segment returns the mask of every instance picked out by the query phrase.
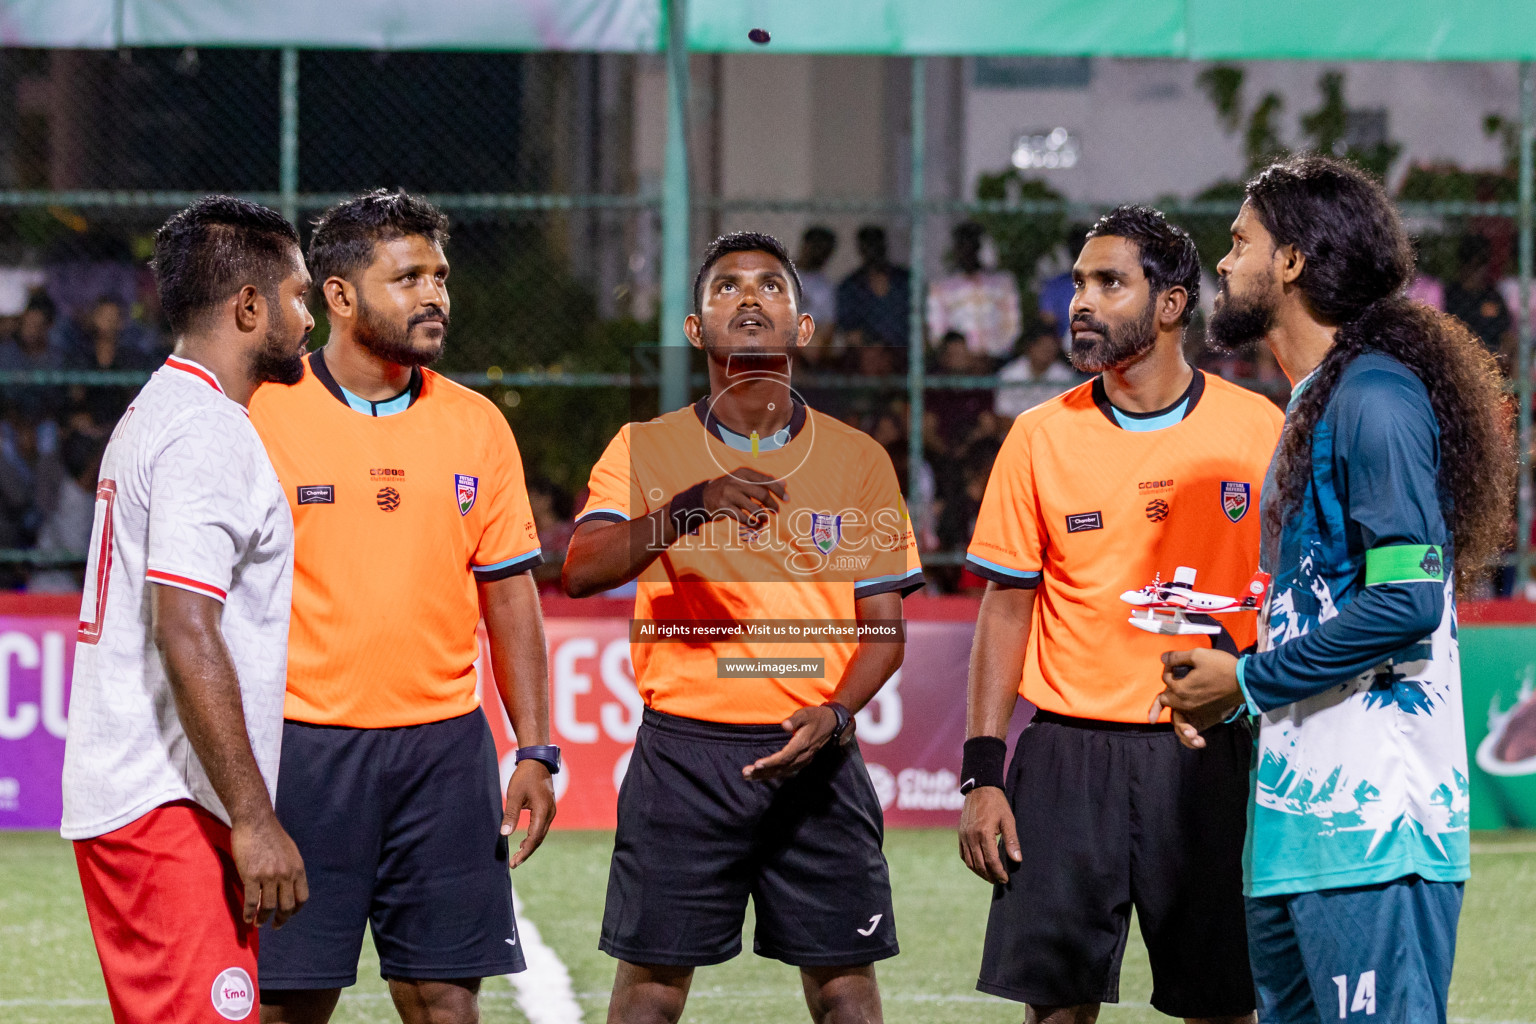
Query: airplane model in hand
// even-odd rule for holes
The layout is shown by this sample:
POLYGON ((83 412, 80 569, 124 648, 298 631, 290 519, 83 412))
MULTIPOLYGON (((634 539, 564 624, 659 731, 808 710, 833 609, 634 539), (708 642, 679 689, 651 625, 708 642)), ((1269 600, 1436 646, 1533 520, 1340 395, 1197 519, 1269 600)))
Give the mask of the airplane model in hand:
POLYGON ((1198 592, 1194 588, 1196 569, 1179 566, 1171 583, 1163 583, 1158 574, 1152 583, 1142 589, 1123 593, 1120 599, 1133 606, 1129 624, 1148 632, 1165 635, 1220 634, 1222 627, 1214 622, 1191 621, 1190 614, 1202 616, 1257 610, 1270 582, 1270 576, 1262 572, 1256 573, 1247 586, 1247 593, 1241 599, 1198 592))

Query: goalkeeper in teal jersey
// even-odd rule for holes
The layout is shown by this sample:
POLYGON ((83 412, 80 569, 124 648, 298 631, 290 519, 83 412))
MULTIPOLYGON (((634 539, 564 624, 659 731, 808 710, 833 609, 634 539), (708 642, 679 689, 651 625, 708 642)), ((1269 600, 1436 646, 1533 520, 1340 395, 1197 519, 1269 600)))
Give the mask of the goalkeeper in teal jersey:
POLYGON ((1485 349, 1457 321, 1400 295, 1414 272, 1409 240, 1381 186, 1354 166, 1322 157, 1298 157, 1269 167, 1248 183, 1209 329, 1213 342, 1229 348, 1263 338, 1293 384, 1286 426, 1264 487, 1261 567, 1272 576, 1256 652, 1236 658, 1215 650, 1165 654, 1165 690, 1152 711, 1169 706, 1186 745, 1203 746, 1199 729, 1244 710, 1257 718, 1258 746, 1245 863, 1249 947, 1261 1020, 1269 1024, 1319 1024, 1320 1020, 1444 1021, 1463 883, 1469 874, 1468 783, 1456 633, 1455 592, 1475 580, 1507 531, 1513 470, 1496 369, 1485 349))

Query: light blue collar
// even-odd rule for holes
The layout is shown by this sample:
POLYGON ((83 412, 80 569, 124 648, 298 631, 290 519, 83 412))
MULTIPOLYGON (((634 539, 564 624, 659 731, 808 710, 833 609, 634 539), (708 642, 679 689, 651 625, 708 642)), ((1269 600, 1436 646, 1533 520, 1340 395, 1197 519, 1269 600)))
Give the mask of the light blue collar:
POLYGON ((1111 405, 1112 412, 1117 423, 1125 430, 1135 432, 1151 432, 1175 425, 1184 419, 1188 403, 1187 397, 1163 413, 1152 417, 1141 417, 1130 415, 1111 405))
POLYGON ((338 385, 349 407, 356 411, 369 416, 382 417, 405 411, 411 404, 411 393, 409 388, 395 397, 381 402, 371 402, 338 385))
MULTIPOLYGON (((721 441, 734 449, 749 453, 753 451, 752 438, 737 433, 717 422, 717 435, 721 441)), ((758 438, 757 449, 759 453, 777 450, 785 446, 792 439, 788 425, 772 434, 758 438)))

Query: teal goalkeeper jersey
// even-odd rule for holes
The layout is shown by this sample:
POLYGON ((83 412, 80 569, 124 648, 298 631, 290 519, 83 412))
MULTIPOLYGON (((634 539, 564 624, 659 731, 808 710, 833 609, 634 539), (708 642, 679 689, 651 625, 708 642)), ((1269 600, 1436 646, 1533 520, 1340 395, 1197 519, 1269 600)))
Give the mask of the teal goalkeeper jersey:
MULTIPOLYGON (((1449 543, 1438 481, 1439 429, 1425 387, 1402 363, 1380 353, 1366 353, 1346 367, 1313 432, 1311 470, 1299 506, 1287 513, 1276 536, 1267 529, 1260 561, 1274 578, 1260 630, 1260 652, 1239 660, 1239 680, 1260 727, 1245 864, 1246 891, 1253 897, 1363 886, 1414 875, 1433 881, 1460 881, 1469 877, 1469 790, 1449 543)), ((1267 480, 1262 503, 1275 501, 1276 490, 1267 480)))

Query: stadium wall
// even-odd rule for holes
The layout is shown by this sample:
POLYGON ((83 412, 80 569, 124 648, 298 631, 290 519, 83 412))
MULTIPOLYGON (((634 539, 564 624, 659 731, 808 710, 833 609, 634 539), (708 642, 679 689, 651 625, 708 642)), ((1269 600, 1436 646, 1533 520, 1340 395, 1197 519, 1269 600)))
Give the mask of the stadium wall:
MULTIPOLYGON (((904 667, 859 718, 858 737, 889 827, 953 826, 959 813, 958 756, 964 736, 965 670, 974 631, 976 602, 966 598, 908 600, 908 638, 904 667)), ((558 828, 612 829, 617 794, 643 707, 635 688, 628 650, 629 606, 618 601, 552 599, 544 602, 551 671, 552 731, 568 766, 557 778, 558 828)), ((0 594, 0 829, 54 829, 61 810, 60 785, 78 598, 0 594)), ((1461 633, 1473 828, 1536 827, 1536 607, 1519 601, 1464 607, 1461 633)), ((510 772, 515 743, 493 687, 484 701, 505 774, 510 772)), ((1016 714, 1015 735, 1027 717, 1016 714)))

